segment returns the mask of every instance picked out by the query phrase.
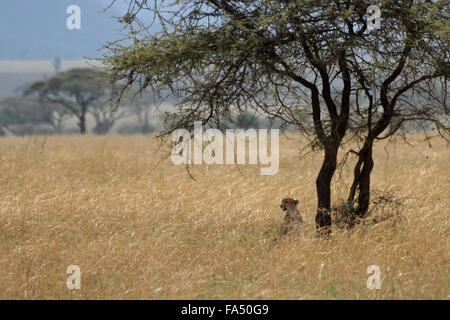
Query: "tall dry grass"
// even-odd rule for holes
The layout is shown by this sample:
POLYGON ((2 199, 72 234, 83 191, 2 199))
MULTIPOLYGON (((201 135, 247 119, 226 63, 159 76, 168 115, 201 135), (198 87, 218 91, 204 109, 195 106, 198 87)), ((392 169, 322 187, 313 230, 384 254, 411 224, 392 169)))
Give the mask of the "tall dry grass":
MULTIPOLYGON (((376 207, 372 220, 350 231, 335 228, 329 242, 314 237, 315 179, 320 163, 321 154, 300 157, 301 137, 281 138, 279 174, 261 177, 258 166, 201 166, 192 168, 193 181, 183 166, 175 166, 167 159, 160 161, 163 153, 154 137, 96 137, 0 138, 0 299, 203 299, 318 299, 446 299, 450 298, 449 249, 450 166, 448 146, 441 140, 433 139, 431 149, 420 134, 411 137, 414 147, 403 144, 386 147, 384 141, 376 145, 372 183, 374 190, 401 201, 401 206, 376 207), (279 206, 282 197, 296 197, 305 222, 302 239, 290 239, 273 246, 271 242, 284 218, 279 206), (79 265, 82 273, 80 290, 69 290, 66 286, 68 265, 79 265), (382 289, 367 290, 367 269, 372 264, 381 268, 382 289)), ((351 166, 344 166, 333 185, 333 202, 345 197, 352 171, 351 166)))

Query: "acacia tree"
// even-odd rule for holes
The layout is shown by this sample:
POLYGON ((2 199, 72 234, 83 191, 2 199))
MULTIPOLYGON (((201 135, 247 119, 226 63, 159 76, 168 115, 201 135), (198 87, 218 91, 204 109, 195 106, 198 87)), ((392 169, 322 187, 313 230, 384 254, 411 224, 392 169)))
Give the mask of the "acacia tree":
POLYGON ((354 214, 353 218, 364 217, 368 210, 370 199, 370 177, 374 164, 372 149, 375 141, 390 138, 396 133, 412 124, 421 127, 428 125, 427 129, 434 127, 440 136, 449 141, 449 113, 447 84, 450 73, 450 50, 449 41, 450 29, 448 4, 437 1, 405 1, 401 2, 388 2, 383 13, 382 28, 370 34, 368 39, 374 46, 366 48, 359 46, 351 49, 356 61, 350 61, 355 79, 355 99, 349 125, 360 143, 359 151, 351 151, 357 155, 357 161, 354 168, 354 175, 347 202, 354 214), (358 189, 359 194, 354 208, 355 196, 358 189), (360 104, 361 100, 365 101, 364 108, 360 104), (373 69, 372 73, 365 71, 373 69))
MULTIPOLYGON (((296 125, 323 150, 324 158, 316 180, 317 200, 316 228, 326 234, 330 232, 331 181, 336 169, 338 152, 350 128, 352 137, 358 137, 364 141, 355 167, 355 180, 350 191, 349 201, 353 201, 356 188, 360 192, 358 213, 362 215, 367 209, 370 192, 370 174, 373 167, 372 144, 384 131, 395 123, 414 119, 406 107, 399 108, 401 99, 411 90, 440 83, 446 84, 449 73, 448 47, 450 27, 446 1, 384 1, 381 10, 381 29, 368 30, 368 2, 359 0, 287 1, 261 0, 244 1, 230 0, 181 0, 173 4, 143 0, 130 0, 128 11, 120 20, 130 31, 131 44, 115 42, 106 45, 105 63, 113 81, 124 81, 125 88, 137 85, 142 89, 149 88, 159 91, 169 88, 178 99, 176 115, 164 134, 181 127, 192 128, 193 121, 201 120, 203 124, 212 123, 223 129, 223 122, 231 120, 233 112, 242 112, 252 109, 287 125, 296 125), (149 10, 164 28, 161 32, 150 36, 146 30, 152 23, 140 19, 140 12, 149 10), (306 102, 313 121, 306 121, 300 115, 306 102)), ((442 129, 443 109, 433 104, 432 110, 438 108, 438 112, 423 112, 416 114, 420 119, 436 121, 442 129)), ((431 91, 417 89, 415 93, 426 97, 431 91)))
POLYGON ((55 106, 51 104, 42 102, 35 98, 26 98, 19 96, 15 96, 6 98, 0 101, 0 128, 2 127, 16 135, 20 135, 24 133, 17 129, 17 126, 30 125, 47 124, 54 127, 55 123, 53 112, 55 106))
POLYGON ((122 106, 119 107, 114 110, 111 110, 110 105, 107 101, 103 100, 98 102, 91 105, 89 112, 95 119, 95 126, 93 130, 96 134, 101 135, 107 134, 118 120, 126 117, 130 115, 131 113, 129 109, 122 106))
POLYGON ((88 108, 92 105, 107 97, 107 87, 105 81, 100 78, 104 75, 89 68, 79 68, 59 73, 45 80, 36 81, 23 91, 25 95, 31 95, 36 93, 44 100, 49 102, 56 103, 62 106, 73 115, 78 118, 78 125, 81 134, 86 134, 86 116, 88 112, 88 108))
POLYGON ((130 112, 136 116, 139 123, 139 130, 141 134, 148 134, 154 131, 154 127, 150 122, 151 112, 156 109, 160 106, 162 101, 155 96, 144 92, 140 92, 142 93, 129 98, 133 101, 130 106, 130 112))

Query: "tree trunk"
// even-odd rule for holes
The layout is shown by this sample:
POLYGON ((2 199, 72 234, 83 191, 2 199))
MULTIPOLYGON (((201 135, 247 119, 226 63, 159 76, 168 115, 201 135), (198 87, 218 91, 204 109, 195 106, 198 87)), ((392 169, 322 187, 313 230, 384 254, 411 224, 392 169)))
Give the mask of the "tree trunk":
POLYGON ((86 132, 86 119, 84 114, 79 117, 79 121, 78 125, 80 130, 80 134, 85 134, 86 132))
POLYGON ((374 164, 372 154, 372 148, 373 144, 371 142, 364 155, 363 163, 364 163, 360 174, 359 183, 359 191, 358 206, 356 212, 356 216, 363 218, 367 212, 369 206, 370 200, 370 177, 374 164))
POLYGON ((82 106, 81 114, 79 116, 79 121, 78 125, 80 129, 80 133, 83 134, 87 133, 86 132, 86 114, 87 108, 86 106, 82 106))
POLYGON ((359 188, 358 204, 357 208, 353 209, 355 214, 353 218, 349 223, 349 227, 353 227, 355 223, 357 217, 363 218, 367 212, 370 202, 370 177, 374 164, 372 155, 373 145, 373 140, 365 143, 364 147, 360 151, 358 156, 358 160, 355 166, 354 171, 354 177, 352 185, 349 192, 349 196, 347 201, 349 205, 349 208, 353 208, 356 191, 359 188))
POLYGON ((322 166, 320 171, 316 180, 316 188, 318 200, 318 204, 316 218, 316 228, 319 233, 320 234, 326 237, 331 233, 331 217, 330 213, 331 203, 331 181, 336 168, 337 162, 337 156, 338 148, 334 147, 327 147, 325 150, 325 154, 322 166))
POLYGON ((139 114, 139 118, 141 126, 140 132, 144 135, 151 133, 154 130, 152 126, 149 122, 149 110, 147 109, 146 108, 144 112, 144 117, 142 118, 141 114, 139 114))
POLYGON ((347 201, 350 207, 353 207, 354 200, 359 183, 359 181, 361 173, 361 167, 363 163, 363 160, 360 153, 358 156, 358 160, 355 166, 354 171, 354 178, 350 189, 349 194, 347 201))
POLYGON ((97 119, 97 121, 94 131, 97 135, 106 135, 110 131, 113 126, 115 122, 116 121, 106 119, 106 120, 101 121, 100 119, 97 119))

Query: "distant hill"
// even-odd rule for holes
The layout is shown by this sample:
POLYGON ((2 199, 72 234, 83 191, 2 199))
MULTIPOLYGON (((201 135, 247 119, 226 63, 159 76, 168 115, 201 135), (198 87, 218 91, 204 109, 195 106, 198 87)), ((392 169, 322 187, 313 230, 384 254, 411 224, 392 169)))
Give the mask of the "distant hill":
POLYGON ((116 40, 122 36, 118 33, 122 26, 112 17, 123 15, 123 4, 115 7, 105 12, 103 10, 110 0, 20 0, 6 1, 0 1, 0 60, 35 60, 52 59, 57 56, 63 59, 81 59, 85 57, 100 57, 98 49, 108 41, 116 40), (66 12, 68 5, 78 5, 81 9, 81 30, 69 30, 66 26, 66 21, 69 16, 66 12))

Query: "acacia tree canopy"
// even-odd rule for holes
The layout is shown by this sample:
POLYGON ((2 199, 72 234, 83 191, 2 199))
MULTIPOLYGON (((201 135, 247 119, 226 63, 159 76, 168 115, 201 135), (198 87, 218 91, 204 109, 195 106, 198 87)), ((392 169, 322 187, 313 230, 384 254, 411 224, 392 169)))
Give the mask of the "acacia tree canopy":
MULTIPOLYGON (((371 154, 373 141, 382 137, 383 133, 392 134, 406 121, 420 119, 434 122, 440 133, 448 132, 448 108, 446 104, 448 77, 450 73, 449 52, 450 27, 447 1, 388 0, 381 3, 381 29, 369 30, 367 23, 368 1, 327 0, 319 1, 304 0, 290 1, 258 0, 248 1, 209 0, 179 1, 168 3, 164 1, 130 0, 128 12, 121 20, 130 32, 131 43, 113 42, 105 46, 104 62, 113 82, 124 81, 125 88, 137 85, 142 90, 150 88, 156 92, 169 89, 178 98, 176 115, 164 133, 169 133, 178 128, 192 128, 194 120, 216 124, 220 129, 224 120, 232 120, 233 111, 254 110, 286 124, 296 125, 320 145, 324 153, 324 160, 316 181, 318 204, 316 227, 328 234, 330 225, 331 180, 336 169, 338 151, 346 136, 356 137, 364 141, 355 169, 354 189, 359 188, 361 194, 370 194, 370 175, 373 165, 371 154), (145 30, 154 22, 140 20, 141 11, 150 11, 163 27, 163 31, 152 35, 145 30), (305 111, 305 105, 313 120, 298 116, 305 111), (422 102, 420 106, 413 106, 413 98, 422 102)), ((358 209, 361 215, 368 209, 362 203, 358 209)))
POLYGON ((96 120, 96 126, 94 131, 99 134, 105 134, 112 126, 116 120, 126 115, 124 111, 113 112, 109 109, 110 103, 108 103, 110 96, 114 96, 118 88, 109 89, 106 79, 106 73, 88 68, 78 68, 62 72, 44 80, 36 81, 23 91, 25 95, 31 95, 37 93, 43 100, 62 105, 66 110, 78 118, 78 124, 81 134, 86 133, 86 116, 89 111, 96 120))

